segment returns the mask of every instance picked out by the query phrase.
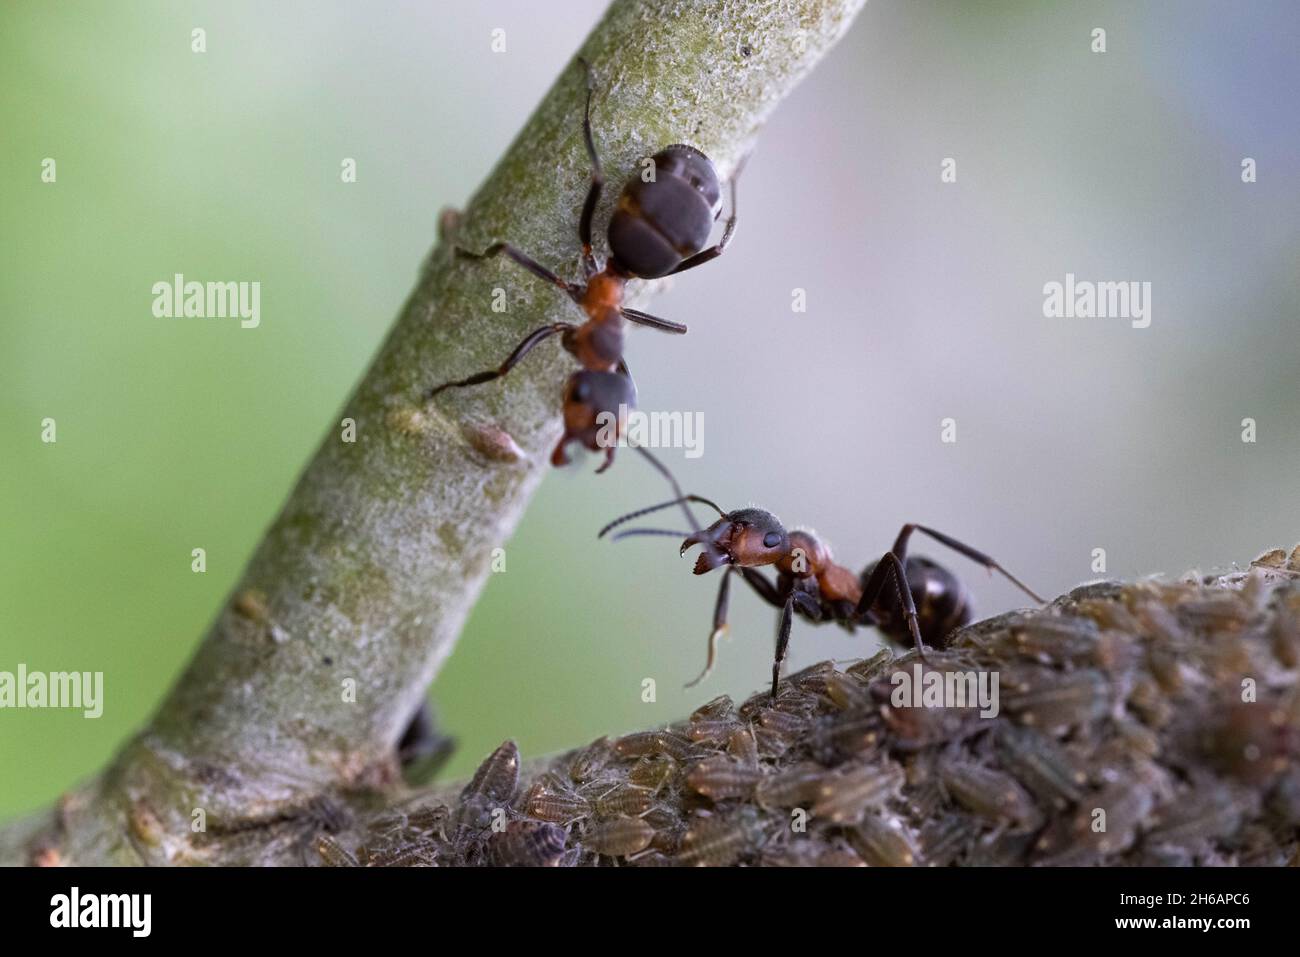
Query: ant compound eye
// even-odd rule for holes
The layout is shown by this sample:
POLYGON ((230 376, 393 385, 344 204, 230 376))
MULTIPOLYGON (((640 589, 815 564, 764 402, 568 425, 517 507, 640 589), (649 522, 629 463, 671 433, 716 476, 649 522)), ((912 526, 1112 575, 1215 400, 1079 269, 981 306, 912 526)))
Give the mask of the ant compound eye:
POLYGON ((764 536, 763 543, 766 548, 775 548, 781 543, 781 535, 776 532, 769 532, 764 536))
POLYGON ((584 402, 589 399, 591 392, 591 388, 590 384, 587 380, 583 379, 576 383, 573 392, 574 398, 584 402))

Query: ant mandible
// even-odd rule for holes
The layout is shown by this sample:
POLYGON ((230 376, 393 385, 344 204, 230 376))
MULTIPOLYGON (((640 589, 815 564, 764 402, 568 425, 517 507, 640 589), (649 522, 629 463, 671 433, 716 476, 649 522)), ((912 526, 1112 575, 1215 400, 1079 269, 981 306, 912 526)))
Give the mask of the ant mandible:
POLYGON ((613 540, 636 535, 685 536, 680 553, 698 544, 702 549, 693 568, 696 576, 726 566, 718 592, 705 669, 687 688, 699 683, 712 671, 718 638, 726 631, 730 575, 737 570, 757 594, 780 611, 771 692, 774 700, 796 610, 814 623, 836 621, 852 632, 858 626, 875 627, 894 642, 915 647, 923 661, 926 640, 934 646, 971 619, 970 595, 957 577, 931 560, 907 555, 911 534, 922 533, 989 569, 1000 573, 1040 605, 1044 600, 989 556, 934 529, 914 523, 904 524, 891 549, 859 575, 834 561, 829 548, 808 530, 787 531, 773 514, 754 507, 727 512, 703 496, 689 495, 624 515, 602 528, 598 537, 635 518, 681 503, 696 502, 716 510, 721 518, 702 531, 692 522, 693 533, 641 528, 620 531, 613 540), (775 565, 778 580, 774 583, 756 568, 775 565), (913 595, 920 595, 919 608, 913 595))
POLYGON ((446 390, 485 383, 506 376, 533 348, 555 335, 583 367, 567 380, 563 397, 564 433, 551 456, 553 466, 568 464, 567 445, 575 440, 592 451, 605 450, 606 459, 597 472, 603 472, 612 464, 617 444, 602 434, 601 422, 616 422, 616 436, 622 432, 622 420, 607 418, 634 407, 636 394, 623 354, 625 320, 674 334, 685 334, 688 327, 623 306, 625 287, 630 279, 654 279, 683 272, 719 257, 730 242, 736 226, 735 175, 731 179, 731 213, 718 244, 704 248, 722 207, 720 182, 713 164, 700 150, 682 143, 668 146, 653 156, 654 175, 648 180, 636 175, 626 183, 607 227, 609 257, 602 267, 592 245, 592 220, 604 186, 603 171, 593 139, 590 116, 594 77, 588 61, 580 59, 588 79, 582 134, 593 171, 578 227, 585 284, 566 281, 508 242, 497 242, 478 254, 457 246, 456 256, 482 261, 502 254, 566 293, 587 315, 585 323, 556 322, 530 332, 497 368, 440 385, 426 392, 426 401, 446 390))

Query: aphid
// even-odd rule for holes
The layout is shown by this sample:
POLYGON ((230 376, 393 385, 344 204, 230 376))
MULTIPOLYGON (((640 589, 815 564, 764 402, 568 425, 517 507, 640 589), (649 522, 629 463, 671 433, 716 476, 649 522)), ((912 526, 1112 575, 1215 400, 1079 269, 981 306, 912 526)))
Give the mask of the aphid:
POLYGON ((445 842, 449 840, 448 828, 451 818, 451 810, 444 805, 423 805, 407 813, 398 812, 385 815, 371 822, 367 827, 368 839, 378 844, 389 844, 408 839, 413 834, 420 838, 436 838, 445 842))
POLYGON ((1122 590, 1120 583, 1113 583, 1116 587, 1115 594, 1108 598, 1090 598, 1076 602, 1073 607, 1077 613, 1097 622, 1103 629, 1127 635, 1140 634, 1141 627, 1136 616, 1121 600, 1122 590))
POLYGON ((872 656, 858 661, 846 669, 844 673, 864 683, 868 683, 880 675, 892 662, 894 658, 894 652, 887 648, 883 648, 872 656))
POLYGON ((551 823, 566 825, 590 815, 593 811, 592 802, 571 790, 560 785, 557 780, 544 775, 532 785, 523 800, 523 813, 532 818, 551 823))
POLYGON ((413 842, 397 842, 391 845, 367 850, 365 866, 374 867, 422 867, 435 866, 442 852, 441 847, 432 841, 418 840, 413 842))
POLYGON ((460 822, 466 826, 481 826, 493 810, 508 806, 517 786, 520 760, 517 747, 513 741, 507 740, 484 760, 461 793, 460 822))
POLYGON ((508 822, 503 830, 492 833, 488 840, 489 856, 494 865, 509 867, 553 867, 561 864, 566 854, 566 835, 564 829, 552 823, 520 819, 508 822))
POLYGON ((1114 580, 1102 580, 1088 583, 1075 587, 1065 597, 1068 603, 1080 603, 1092 601, 1117 604, 1121 598, 1125 585, 1122 581, 1114 580))
POLYGON ((735 758, 743 764, 756 767, 759 761, 759 752, 757 743, 752 727, 744 726, 733 731, 728 739, 726 749, 728 754, 735 758))
POLYGON ((1099 792, 1085 798, 1073 813, 1057 819, 1053 826, 1037 838, 1034 848, 1052 864, 1069 865, 1092 863, 1098 858, 1119 853, 1133 845, 1138 830, 1155 804, 1151 780, 1142 775, 1135 774, 1112 783, 1099 792))
POLYGON ((1121 715, 1113 719, 1114 726, 1118 739, 1129 753, 1147 759, 1156 757, 1160 751, 1161 745, 1159 735, 1144 724, 1121 715))
POLYGON ((975 840, 970 847, 965 864, 972 867, 1000 867, 1023 865, 1032 854, 1036 834, 1030 831, 999 829, 982 836, 975 840))
POLYGON ((759 756, 766 759, 778 759, 789 750, 793 743, 793 739, 789 736, 773 729, 758 725, 751 725, 751 729, 759 756))
POLYGON ((569 763, 569 774, 574 783, 584 783, 593 779, 616 756, 608 737, 602 737, 574 753, 569 763))
POLYGON ((865 708, 869 703, 869 696, 866 689, 860 681, 844 673, 836 672, 826 677, 824 693, 836 707, 842 710, 851 710, 865 708))
POLYGON ((883 867, 910 867, 919 864, 920 856, 915 837, 900 820, 890 815, 868 814, 856 826, 847 832, 850 842, 864 861, 870 866, 883 867))
POLYGON ((1294 750, 1296 730, 1293 722, 1288 722, 1285 708, 1275 706, 1265 701, 1246 703, 1229 696, 1228 700, 1215 709, 1201 739, 1203 753, 1216 768, 1242 781, 1258 783, 1265 781, 1286 767, 1288 750, 1294 750))
POLYGON ((809 718, 802 714, 792 714, 773 708, 762 709, 757 718, 759 725, 767 729, 788 737, 797 737, 805 731, 810 723, 809 718))
POLYGON ((645 755, 627 772, 627 779, 629 783, 650 789, 656 793, 668 784, 677 772, 678 766, 675 760, 666 755, 645 755))
POLYGON ((675 867, 675 861, 667 854, 654 849, 646 852, 632 855, 627 858, 627 863, 639 867, 675 867))
POLYGON ((479 254, 457 246, 456 256, 481 261, 501 254, 567 294, 587 315, 584 323, 561 322, 543 326, 527 335, 497 368, 437 386, 425 393, 428 400, 445 390, 486 383, 507 375, 534 347, 558 334, 563 347, 583 366, 568 379, 564 392, 565 431, 551 458, 556 466, 568 463, 567 446, 575 440, 592 451, 604 451, 606 458, 600 472, 612 464, 617 443, 603 442, 597 416, 635 407, 635 391, 623 357, 625 325, 628 321, 671 333, 685 334, 687 327, 623 306, 625 287, 630 279, 650 279, 684 272, 722 255, 735 230, 735 175, 732 179, 732 212, 719 243, 706 249, 712 226, 722 211, 720 179, 712 162, 701 151, 684 144, 670 145, 653 156, 654 177, 630 177, 607 227, 609 258, 602 266, 592 246, 593 217, 604 186, 604 175, 594 143, 590 117, 594 78, 584 59, 588 87, 583 122, 584 141, 593 170, 578 229, 585 282, 568 282, 508 242, 496 242, 479 254))
POLYGON ((628 735, 615 742, 614 749, 620 757, 638 757, 650 754, 666 754, 679 761, 685 760, 700 754, 700 749, 689 740, 674 732, 661 730, 660 731, 640 732, 628 735))
POLYGON ((828 868, 866 866, 864 861, 852 848, 836 842, 812 842, 796 840, 786 842, 779 846, 765 848, 757 864, 766 867, 805 867, 828 868))
POLYGON ((1007 821, 1019 829, 1026 830, 1036 828, 1042 822, 1042 814, 1027 791, 1008 774, 967 761, 948 761, 941 764, 940 778, 945 788, 959 804, 979 816, 995 822, 1007 821))
POLYGON ((829 773, 826 768, 812 762, 802 762, 783 769, 760 780, 755 789, 755 797, 759 805, 768 809, 792 808, 809 804, 819 796, 822 781, 829 773))
POLYGON ((886 729, 885 720, 879 712, 873 710, 842 716, 838 715, 820 718, 813 734, 814 756, 825 760, 857 754, 866 754, 875 750, 883 739, 886 729))
POLYGON ((1245 627, 1254 613, 1254 609, 1242 599, 1241 591, 1206 590, 1197 595, 1181 598, 1176 607, 1176 615, 1182 626, 1204 631, 1213 631, 1217 633, 1231 633, 1245 627))
POLYGON ((733 812, 722 815, 699 816, 692 821, 683 837, 679 858, 682 863, 698 866, 727 866, 757 850, 762 837, 762 829, 758 814, 752 807, 742 807, 733 812))
POLYGON ((735 731, 744 727, 737 719, 723 719, 721 720, 705 720, 695 721, 690 724, 686 731, 687 736, 695 743, 711 747, 723 747, 735 731))
POLYGON ((1016 715, 1021 723, 1042 729, 1057 736, 1074 727, 1085 725, 1106 715, 1111 708, 1109 681, 1099 672, 1088 668, 1061 673, 1045 668, 1032 667, 1012 671, 1001 694, 1002 706, 1009 712, 1016 715))
POLYGON ((1082 666, 1106 664, 1113 653, 1105 641, 1096 622, 1088 618, 1062 617, 1052 618, 1035 617, 1022 619, 1011 626, 1008 635, 1016 651, 1021 655, 1046 663, 1068 663, 1082 666))
POLYGON ((1060 809, 1081 799, 1088 779, 1085 771, 1054 741, 1034 729, 1018 727, 1008 722, 1002 722, 997 730, 996 741, 1006 767, 1016 779, 1040 799, 1060 809))
POLYGON ((786 682, 793 688, 806 693, 817 694, 824 693, 827 681, 837 673, 834 662, 830 660, 824 660, 787 677, 786 682))
POLYGON ((890 551, 858 575, 833 560, 829 547, 808 530, 787 531, 772 513, 753 507, 726 512, 715 503, 698 495, 678 496, 673 500, 629 513, 605 525, 598 538, 626 522, 662 509, 679 506, 689 513, 688 502, 703 504, 717 511, 720 519, 702 531, 692 523, 689 534, 640 527, 615 533, 614 540, 637 535, 685 535, 680 551, 701 545, 693 573, 699 575, 723 567, 704 671, 688 687, 704 679, 713 668, 718 638, 726 631, 730 576, 736 571, 765 602, 780 610, 770 696, 775 701, 795 611, 815 623, 834 620, 851 631, 860 626, 875 626, 889 639, 913 645, 923 657, 926 639, 935 644, 970 619, 970 604, 965 589, 953 575, 928 559, 907 556, 911 535, 917 531, 1006 577, 1041 605, 1043 600, 988 556, 936 530, 910 522, 902 528, 890 551), (775 584, 757 569, 775 564, 778 575, 775 584))
POLYGON ((1259 793, 1229 786, 1206 777, 1193 782, 1192 789, 1157 808, 1152 816, 1147 836, 1152 842, 1188 846, 1231 836, 1238 830, 1245 816, 1254 814, 1258 807, 1259 793))
POLYGON ((858 823, 867 811, 877 809, 898 795, 904 781, 904 772, 898 764, 889 763, 884 765, 870 764, 840 770, 823 778, 818 787, 817 798, 812 810, 813 816, 825 819, 835 824, 858 823))
POLYGON ((650 788, 627 784, 622 784, 599 796, 595 802, 596 813, 602 817, 623 816, 639 816, 653 807, 655 791, 650 788))
POLYGON ((625 857, 643 850, 648 847, 655 833, 654 828, 642 818, 620 816, 596 823, 585 831, 582 838, 585 847, 600 854, 613 857, 625 857))
POLYGON ((880 713, 884 723, 893 734, 891 742, 892 749, 899 752, 910 752, 941 743, 961 740, 980 731, 987 722, 980 717, 978 709, 971 707, 900 707, 882 706, 880 713))
POLYGON ((937 762, 933 754, 923 753, 906 758, 903 763, 906 779, 907 799, 910 811, 921 820, 929 820, 950 803, 948 794, 942 785, 937 768, 937 762))
POLYGON ((655 828, 655 833, 651 841, 650 848, 668 855, 675 855, 679 853, 688 827, 677 817, 677 812, 673 810, 672 821, 656 820, 656 809, 652 809, 645 817, 647 823, 655 828))
MULTIPOLYGON (((821 703, 821 697, 819 693, 802 690, 792 685, 787 681, 787 689, 782 691, 774 701, 768 696, 763 707, 758 710, 759 715, 765 711, 773 711, 804 719, 808 718, 817 711, 821 703)), ((824 686, 819 677, 819 688, 824 686)))
POLYGON ((1286 668, 1293 669, 1300 665, 1300 602, 1297 595, 1292 594, 1288 600, 1278 602, 1269 630, 1270 645, 1273 656, 1286 668))
POLYGON ((359 866, 356 858, 331 837, 321 834, 317 839, 317 850, 321 859, 326 866, 337 867, 354 867, 359 866))
POLYGON ((1133 682, 1126 701, 1127 705, 1135 711, 1144 724, 1156 729, 1160 729, 1169 723, 1173 715, 1173 706, 1154 679, 1143 674, 1133 682))
POLYGON ((746 798, 752 794, 762 775, 757 767, 744 764, 728 756, 720 755, 703 760, 695 765, 688 774, 686 780, 689 787, 715 802, 731 798, 746 798))
POLYGON ((690 722, 722 721, 730 717, 734 709, 733 701, 729 695, 720 695, 701 706, 691 713, 690 722))
POLYGON ((929 866, 947 866, 960 858, 971 846, 980 832, 980 825, 976 820, 965 814, 953 813, 932 819, 922 826, 919 837, 923 862, 929 866))

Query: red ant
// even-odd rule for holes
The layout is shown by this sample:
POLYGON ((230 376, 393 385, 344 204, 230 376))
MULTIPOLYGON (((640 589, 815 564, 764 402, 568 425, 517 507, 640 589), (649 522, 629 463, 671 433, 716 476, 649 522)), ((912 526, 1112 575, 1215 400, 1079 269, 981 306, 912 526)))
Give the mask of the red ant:
POLYGON ((589 63, 580 60, 587 74, 587 94, 583 125, 584 142, 593 170, 578 229, 586 283, 567 282, 508 242, 497 242, 478 254, 457 246, 455 255, 480 261, 503 254, 538 277, 562 289, 585 313, 588 319, 580 325, 569 322, 551 323, 528 334, 497 368, 437 386, 425 394, 429 400, 446 389, 477 385, 503 377, 537 345, 560 333, 562 346, 584 367, 569 378, 563 394, 564 433, 552 455, 553 466, 568 464, 567 445, 574 440, 593 451, 605 450, 606 458, 598 473, 611 466, 617 445, 601 435, 601 422, 616 422, 619 435, 625 423, 608 417, 635 406, 636 393, 623 357, 625 320, 674 334, 685 334, 688 327, 623 306, 626 283, 631 279, 653 279, 683 272, 719 257, 732 239, 736 223, 734 174, 731 183, 732 211, 718 244, 706 249, 709 234, 722 209, 720 182, 714 165, 701 151, 684 144, 670 145, 653 156, 654 175, 647 181, 638 175, 628 180, 606 229, 610 254, 602 268, 592 246, 592 222, 605 180, 593 139, 590 116, 594 79, 589 63))
POLYGON ((829 548, 808 530, 787 531, 772 513, 754 507, 725 512, 712 501, 696 495, 678 496, 674 500, 626 514, 602 528, 598 538, 627 521, 680 503, 695 502, 715 509, 721 518, 702 531, 692 518, 692 533, 640 528, 619 532, 613 540, 636 535, 685 536, 680 553, 698 544, 702 547, 693 570, 697 576, 726 565, 719 589, 705 670, 686 687, 694 687, 710 673, 715 659, 717 639, 726 631, 730 576, 736 570, 761 598, 780 610, 771 694, 775 698, 796 610, 812 622, 836 621, 852 632, 858 626, 874 626, 895 643, 914 646, 924 661, 925 640, 936 645, 972 618, 969 592, 955 576, 931 560, 906 554, 910 538, 915 531, 926 535, 993 571, 998 571, 1040 605, 1043 600, 990 557, 938 531, 912 522, 903 526, 891 549, 859 575, 834 561, 829 548), (775 564, 778 574, 775 584, 756 568, 775 564))

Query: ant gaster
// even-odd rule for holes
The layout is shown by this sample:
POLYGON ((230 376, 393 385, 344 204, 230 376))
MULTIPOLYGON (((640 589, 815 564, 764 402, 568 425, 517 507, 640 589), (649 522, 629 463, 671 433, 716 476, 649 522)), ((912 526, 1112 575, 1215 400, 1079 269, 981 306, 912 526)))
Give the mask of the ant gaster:
POLYGON ((771 693, 775 697, 796 611, 813 622, 836 621, 851 631, 860 626, 875 627, 894 642, 913 645, 924 660, 925 642, 936 645, 972 618, 969 594, 956 576, 930 560, 906 554, 912 533, 920 532, 993 571, 998 571, 1040 605, 1044 601, 992 558, 936 530, 912 522, 903 526, 891 549, 859 575, 834 561, 829 547, 808 530, 787 531, 772 513, 754 507, 725 512, 712 501, 693 494, 622 516, 600 530, 599 538, 626 521, 681 503, 696 502, 715 509, 721 518, 706 529, 685 533, 655 529, 631 529, 616 534, 613 540, 634 535, 686 535, 679 552, 701 545, 693 570, 697 576, 725 566, 718 594, 705 669, 687 688, 704 680, 714 665, 717 639, 726 632, 730 574, 736 570, 761 598, 780 610, 771 693), (775 583, 756 569, 771 564, 778 572, 775 583))
POLYGON ((625 287, 630 279, 653 279, 683 272, 719 257, 730 242, 736 225, 734 174, 731 191, 732 211, 718 244, 705 249, 709 234, 722 209, 720 181, 713 164, 699 149, 681 143, 668 146, 653 156, 654 175, 648 180, 638 175, 627 181, 607 227, 609 257, 602 266, 591 244, 593 217, 604 186, 603 170, 593 140, 590 113, 594 79, 588 62, 581 60, 588 77, 583 126, 584 141, 593 170, 578 229, 585 283, 567 282, 508 242, 496 242, 480 254, 456 247, 458 257, 482 260, 503 255, 565 292, 587 315, 584 324, 561 322, 544 326, 528 334, 497 368, 440 385, 426 392, 427 400, 447 389, 471 386, 503 377, 536 346, 555 335, 582 366, 566 383, 563 402, 565 432, 552 454, 552 465, 568 464, 567 445, 574 441, 593 451, 605 450, 606 458, 598 472, 611 465, 624 422, 616 418, 621 410, 634 407, 636 394, 623 356, 625 320, 670 333, 685 334, 688 327, 623 306, 625 287), (602 435, 601 423, 616 423, 616 435, 602 435))

